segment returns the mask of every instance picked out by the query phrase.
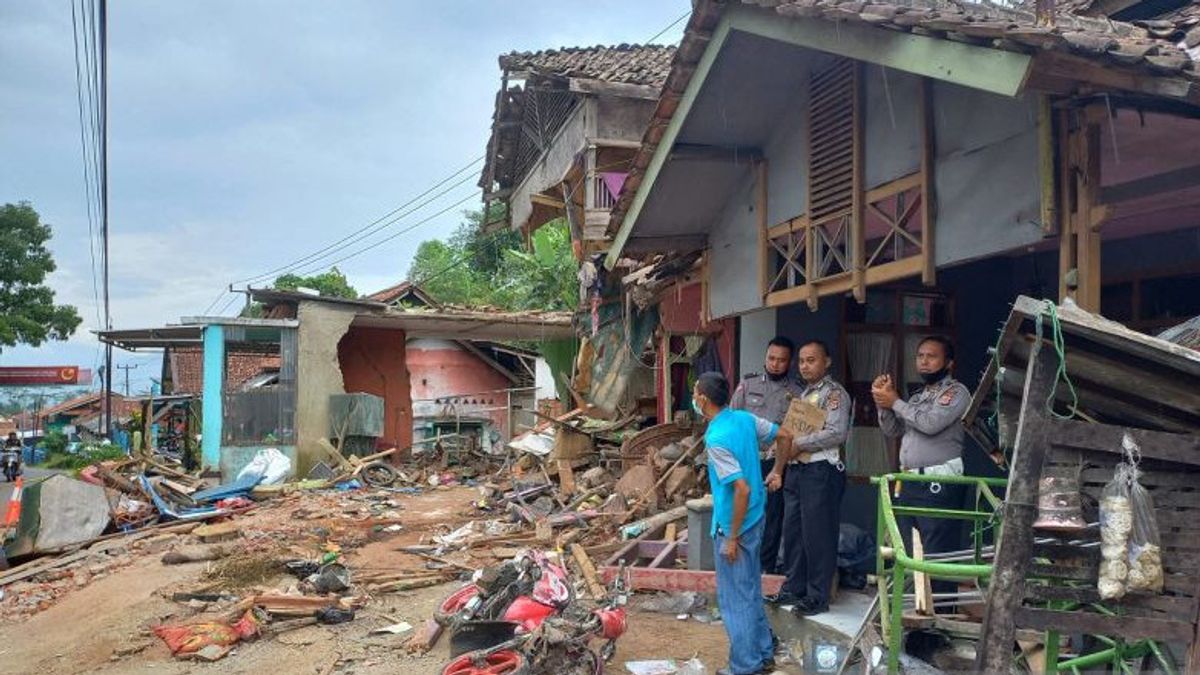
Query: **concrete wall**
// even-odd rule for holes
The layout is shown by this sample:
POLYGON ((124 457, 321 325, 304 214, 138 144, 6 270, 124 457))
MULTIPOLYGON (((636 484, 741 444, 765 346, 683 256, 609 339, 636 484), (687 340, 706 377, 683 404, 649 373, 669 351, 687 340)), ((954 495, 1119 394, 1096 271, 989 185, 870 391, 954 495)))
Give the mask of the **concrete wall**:
POLYGON ((936 261, 938 266, 965 261, 1039 242, 1043 237, 1040 222, 1040 188, 1037 133, 1036 98, 1014 99, 938 82, 933 87, 936 146, 935 175, 938 210, 936 221, 936 261))
POLYGON ((384 399, 384 434, 380 441, 387 446, 410 447, 412 440, 412 412, 409 376, 406 364, 405 333, 396 329, 353 327, 338 341, 337 354, 343 377, 345 393, 369 393, 384 399))
POLYGON ((338 360, 338 343, 349 328, 355 314, 354 309, 313 302, 300 302, 297 316, 299 322, 298 337, 296 417, 297 475, 306 475, 311 466, 326 457, 316 442, 329 436, 329 394, 345 392, 342 373, 338 360))
POLYGON ((502 439, 510 434, 506 394, 499 391, 514 386, 507 378, 473 354, 451 340, 415 339, 408 342, 406 360, 411 386, 412 409, 415 426, 435 417, 454 419, 456 413, 466 418, 488 418, 502 439), (454 403, 441 403, 423 399, 436 399, 456 397, 454 403))
POLYGON ((738 379, 749 373, 761 372, 764 367, 764 360, 767 343, 777 335, 776 309, 769 308, 742 315, 739 319, 738 358, 738 379))
POLYGON ((589 134, 594 138, 633 141, 641 141, 658 101, 603 96, 593 99, 593 105, 589 106, 587 114, 596 118, 589 125, 591 130, 589 134))

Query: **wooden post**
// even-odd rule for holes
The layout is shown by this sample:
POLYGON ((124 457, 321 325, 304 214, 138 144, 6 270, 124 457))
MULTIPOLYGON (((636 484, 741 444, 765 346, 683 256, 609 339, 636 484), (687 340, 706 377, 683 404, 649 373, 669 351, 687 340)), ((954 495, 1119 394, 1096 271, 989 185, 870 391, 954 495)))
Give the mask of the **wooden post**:
POLYGON ((933 112, 932 87, 929 78, 920 78, 919 83, 919 111, 922 122, 921 189, 922 210, 921 233, 923 263, 922 268, 922 283, 927 286, 933 286, 936 282, 935 236, 934 225, 936 217, 935 162, 936 152, 936 139, 933 112))
POLYGON ((769 226, 768 211, 768 171, 767 162, 764 158, 755 161, 756 201, 759 259, 759 277, 760 297, 765 300, 769 287, 769 251, 768 230, 769 226))
POLYGON ((853 132, 852 189, 852 202, 849 229, 849 250, 850 266, 853 282, 853 296, 860 303, 866 303, 865 263, 865 202, 866 196, 864 170, 865 166, 864 139, 865 132, 864 91, 863 63, 857 61, 853 67, 853 132))
POLYGON ((1045 410, 1045 403, 1054 379, 1057 355, 1043 355, 1041 342, 1036 342, 1031 351, 1022 398, 1023 402, 1002 518, 1003 528, 997 545, 993 575, 989 587, 974 671, 991 673, 1008 672, 1011 664, 1015 633, 1015 617, 1024 599, 1026 575, 1032 558, 1033 526, 1037 516, 1038 483, 1048 450, 1048 438, 1051 422, 1045 410))
POLYGON ((1041 188, 1041 225, 1043 233, 1048 236, 1059 232, 1058 216, 1059 210, 1057 199, 1055 175, 1055 117, 1050 98, 1046 95, 1039 95, 1037 126, 1039 154, 1039 176, 1041 188))
POLYGON ((1058 112, 1056 121, 1058 130, 1057 144, 1059 157, 1058 167, 1060 191, 1059 198, 1060 229, 1059 234, 1059 291, 1058 298, 1060 303, 1073 296, 1073 291, 1067 286, 1067 275, 1076 265, 1076 241, 1074 232, 1075 220, 1074 214, 1075 192, 1076 185, 1074 176, 1075 156, 1075 146, 1072 129, 1073 116, 1070 111, 1063 110, 1058 112))
POLYGON ((1101 172, 1100 125, 1105 109, 1101 106, 1090 106, 1083 114, 1083 123, 1077 139, 1080 154, 1076 174, 1078 185, 1078 200, 1075 229, 1077 237, 1078 305, 1089 312, 1099 312, 1100 306, 1101 273, 1100 258, 1101 254, 1099 228, 1106 216, 1106 209, 1099 204, 1101 172))

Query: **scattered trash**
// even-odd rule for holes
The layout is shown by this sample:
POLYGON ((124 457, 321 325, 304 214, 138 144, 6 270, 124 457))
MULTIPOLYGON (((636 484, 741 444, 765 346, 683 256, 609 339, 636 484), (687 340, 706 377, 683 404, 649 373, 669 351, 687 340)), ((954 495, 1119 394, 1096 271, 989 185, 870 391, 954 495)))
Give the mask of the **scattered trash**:
POLYGON ((259 478, 258 482, 265 485, 272 485, 282 483, 290 475, 292 468, 292 461, 276 448, 264 448, 256 453, 252 460, 237 475, 238 482, 255 476, 259 478))
POLYGON ((413 626, 406 622, 397 623, 374 629, 369 632, 370 635, 378 635, 382 634, 401 635, 405 634, 413 630, 413 626))
POLYGON ((339 593, 350 588, 350 570, 338 563, 330 563, 321 567, 319 571, 311 577, 310 581, 317 592, 322 594, 339 593))
POLYGON ((175 626, 161 626, 154 628, 153 632, 165 642, 172 653, 177 655, 195 653, 208 646, 226 647, 247 639, 257 636, 262 622, 256 615, 253 609, 247 610, 239 620, 231 624, 218 621, 205 621, 175 626))
POLYGON ((624 664, 625 669, 632 675, 676 675, 679 671, 679 666, 675 660, 643 660, 641 661, 626 661, 624 664))

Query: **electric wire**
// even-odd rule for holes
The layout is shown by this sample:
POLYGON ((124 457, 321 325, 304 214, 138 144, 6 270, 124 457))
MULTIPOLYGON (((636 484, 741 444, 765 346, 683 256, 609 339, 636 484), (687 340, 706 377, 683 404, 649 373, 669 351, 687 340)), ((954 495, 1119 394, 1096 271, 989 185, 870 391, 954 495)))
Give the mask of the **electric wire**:
POLYGON ((79 28, 75 1, 73 0, 71 6, 77 102, 80 132, 81 155, 83 166, 83 176, 85 191, 85 210, 87 215, 89 252, 92 289, 96 326, 101 326, 97 265, 95 251, 95 229, 93 205, 93 191, 92 172, 89 160, 86 129, 83 76, 80 61, 79 28))

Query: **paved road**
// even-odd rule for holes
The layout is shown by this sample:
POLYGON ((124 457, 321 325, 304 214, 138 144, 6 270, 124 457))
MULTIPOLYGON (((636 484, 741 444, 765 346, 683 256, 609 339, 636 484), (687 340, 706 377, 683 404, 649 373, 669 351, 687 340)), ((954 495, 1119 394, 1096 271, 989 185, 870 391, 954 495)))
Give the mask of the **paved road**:
MULTIPOLYGON (((24 483, 28 484, 33 481, 60 472, 53 470, 40 469, 26 466, 23 473, 24 479, 24 483)), ((10 497, 14 483, 5 482, 1 473, 0 476, 0 513, 2 513, 10 497)))

